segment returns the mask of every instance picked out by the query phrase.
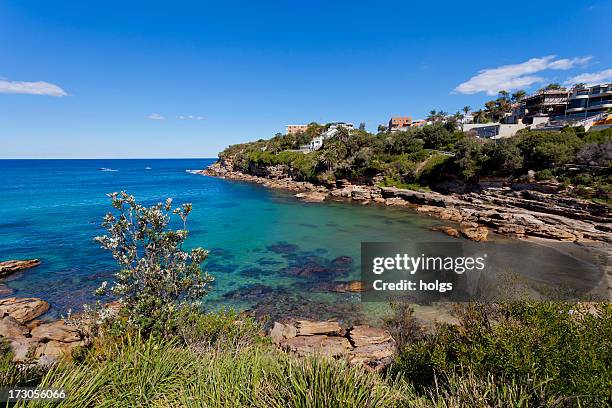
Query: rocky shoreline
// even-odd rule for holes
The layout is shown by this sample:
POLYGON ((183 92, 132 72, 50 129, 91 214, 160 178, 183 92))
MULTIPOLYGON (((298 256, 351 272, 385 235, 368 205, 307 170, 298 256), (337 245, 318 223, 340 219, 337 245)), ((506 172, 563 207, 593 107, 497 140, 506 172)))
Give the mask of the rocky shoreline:
POLYGON ((411 208, 420 213, 453 223, 458 227, 457 234, 454 226, 449 226, 443 231, 453 236, 462 235, 467 238, 479 241, 486 240, 490 230, 498 234, 518 238, 541 238, 578 243, 591 242, 612 243, 612 213, 609 207, 589 201, 529 190, 515 191, 507 187, 483 190, 479 193, 457 194, 445 194, 387 187, 352 184, 344 179, 333 186, 317 185, 313 183, 293 180, 276 167, 271 168, 261 176, 250 175, 235 170, 230 160, 221 160, 202 170, 193 173, 260 184, 266 187, 286 190, 296 192, 296 198, 309 202, 320 202, 326 200, 348 200, 358 202, 364 205, 380 205, 406 207, 411 208))

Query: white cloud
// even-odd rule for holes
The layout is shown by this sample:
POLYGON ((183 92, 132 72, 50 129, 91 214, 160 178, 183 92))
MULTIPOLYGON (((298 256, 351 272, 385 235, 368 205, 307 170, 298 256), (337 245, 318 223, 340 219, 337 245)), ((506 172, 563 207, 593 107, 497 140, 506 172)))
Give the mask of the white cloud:
POLYGON ((457 86, 454 91, 463 94, 473 94, 481 92, 485 92, 489 95, 495 95, 501 90, 511 91, 545 81, 543 77, 532 75, 545 70, 566 70, 578 66, 586 64, 592 57, 581 57, 569 59, 555 59, 555 56, 546 56, 541 58, 533 58, 522 63, 484 69, 467 81, 457 86))
POLYGON ((157 113, 152 113, 146 117, 151 120, 161 121, 164 121, 165 119, 166 118, 162 115, 157 113))
POLYGON ((594 85, 599 83, 612 81, 612 68, 601 71, 592 73, 584 73, 570 78, 564 83, 567 85, 571 85, 580 83, 584 83, 588 85, 594 85))
POLYGON ((180 115, 179 114, 178 119, 183 120, 193 120, 200 121, 204 119, 204 117, 203 116, 193 115, 180 115))
POLYGON ((68 95, 60 86, 46 82, 40 81, 32 82, 10 81, 4 78, 0 78, 0 93, 11 94, 19 94, 42 95, 58 97, 62 97, 68 95))

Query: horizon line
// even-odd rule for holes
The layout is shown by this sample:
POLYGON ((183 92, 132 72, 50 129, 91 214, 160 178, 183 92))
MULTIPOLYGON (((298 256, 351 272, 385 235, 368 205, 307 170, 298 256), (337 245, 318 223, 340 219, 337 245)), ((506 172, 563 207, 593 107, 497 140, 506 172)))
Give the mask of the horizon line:
POLYGON ((0 157, 0 160, 176 160, 199 159, 218 159, 218 157, 24 157, 6 158, 0 157))

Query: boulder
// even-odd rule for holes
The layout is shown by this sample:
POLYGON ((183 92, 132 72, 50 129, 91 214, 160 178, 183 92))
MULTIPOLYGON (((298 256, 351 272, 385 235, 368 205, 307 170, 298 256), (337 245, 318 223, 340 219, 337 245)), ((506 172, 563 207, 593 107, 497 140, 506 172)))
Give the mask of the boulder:
POLYGON ((297 336, 297 330, 294 325, 287 324, 283 324, 275 321, 273 328, 270 332, 270 336, 274 344, 281 344, 287 340, 297 336))
POLYGON ((374 344, 378 344, 388 342, 393 340, 390 334, 386 330, 365 325, 357 325, 350 330, 348 334, 350 339, 353 344, 357 348, 374 344))
POLYGON ((347 282, 333 282, 333 286, 331 287, 331 291, 341 293, 349 292, 354 293, 363 292, 367 290, 366 285, 361 281, 351 281, 347 282))
POLYGON ((31 334, 32 338, 39 339, 48 339, 63 342, 73 342, 81 340, 81 335, 79 331, 76 327, 68 325, 63 320, 59 320, 51 323, 42 324, 32 329, 31 334))
POLYGON ((39 341, 35 339, 24 337, 13 339, 8 341, 13 355, 13 362, 24 362, 29 360, 35 353, 36 348, 40 345, 39 341))
POLYGON ((39 343, 34 352, 33 357, 39 359, 45 356, 48 358, 53 360, 58 358, 63 355, 70 355, 75 348, 79 347, 84 345, 84 343, 79 341, 77 342, 69 342, 67 343, 55 340, 51 340, 45 343, 39 343))
POLYGON ((326 194, 320 192, 314 191, 308 191, 310 192, 305 192, 296 194, 295 197, 303 201, 308 202, 321 202, 325 200, 327 196, 326 194))
POLYGON ((9 275, 14 272, 34 267, 40 265, 40 260, 36 259, 31 259, 29 260, 12 260, 0 262, 0 278, 5 277, 9 275))
POLYGON ((367 200, 371 199, 371 194, 370 190, 362 187, 354 187, 352 191, 351 196, 353 200, 367 200))
POLYGON ((456 222, 462 221, 464 217, 459 210, 453 208, 449 208, 427 205, 422 205, 417 208, 418 213, 424 213, 429 215, 434 216, 440 219, 445 220, 456 222))
POLYGON ((347 355, 351 349, 351 345, 347 338, 336 336, 314 335, 310 336, 298 336, 287 340, 283 345, 285 347, 301 356, 316 354, 328 356, 338 356, 347 355))
POLYGON ((0 321, 0 335, 8 339, 12 340, 22 338, 26 336, 29 332, 29 329, 10 316, 4 316, 0 321))
POLYGON ((342 329, 338 322, 334 321, 315 322, 306 320, 298 320, 297 335, 300 336, 309 336, 321 334, 339 334, 342 330, 342 329))
POLYGON ((392 340, 383 343, 373 344, 355 348, 349 352, 349 363, 353 365, 362 365, 376 371, 380 371, 391 363, 397 351, 396 343, 392 340))
POLYGON ((486 227, 474 226, 473 223, 461 223, 461 231, 462 235, 471 240, 478 242, 482 242, 487 241, 487 238, 489 231, 486 227))
POLYGON ((49 305, 47 302, 37 298, 23 298, 9 297, 11 298, 0 299, 0 317, 3 316, 8 315, 12 317, 20 323, 25 323, 45 313, 49 309, 49 305))
POLYGON ((458 230, 452 227, 448 226, 437 226, 432 228, 433 231, 438 231, 443 232, 450 236, 457 238, 461 235, 460 234, 458 230))
POLYGON ((515 236, 523 236, 525 233, 525 227, 524 227, 520 225, 510 224, 506 224, 498 227, 497 231, 499 234, 515 236))

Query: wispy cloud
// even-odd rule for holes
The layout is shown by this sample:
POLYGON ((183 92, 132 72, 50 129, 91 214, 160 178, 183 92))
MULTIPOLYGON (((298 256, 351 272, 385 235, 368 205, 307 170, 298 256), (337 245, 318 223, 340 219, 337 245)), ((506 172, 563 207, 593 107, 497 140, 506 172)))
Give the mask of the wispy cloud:
POLYGON ((19 94, 42 95, 58 97, 63 97, 68 95, 61 87, 47 82, 39 81, 34 82, 14 81, 10 81, 5 78, 0 78, 0 93, 11 94, 19 94))
POLYGON ((148 115, 147 118, 151 120, 162 121, 164 121, 166 118, 162 115, 158 113, 152 113, 148 115))
POLYGON ((200 121, 204 119, 204 117, 203 116, 193 115, 179 115, 177 118, 180 120, 193 120, 200 121))
POLYGON ((531 86, 533 84, 542 82, 546 79, 536 75, 532 75, 547 70, 566 70, 586 64, 592 57, 580 57, 568 59, 558 59, 553 55, 540 58, 533 58, 521 63, 501 66, 496 68, 488 68, 480 71, 474 76, 467 81, 457 86, 453 91, 464 94, 473 94, 481 92, 485 92, 489 95, 495 95, 501 90, 505 90, 510 91, 531 86))
POLYGON ((570 78, 564 83, 567 85, 571 85, 580 83, 584 83, 588 85, 592 85, 603 82, 612 81, 612 68, 592 73, 584 73, 570 78))

